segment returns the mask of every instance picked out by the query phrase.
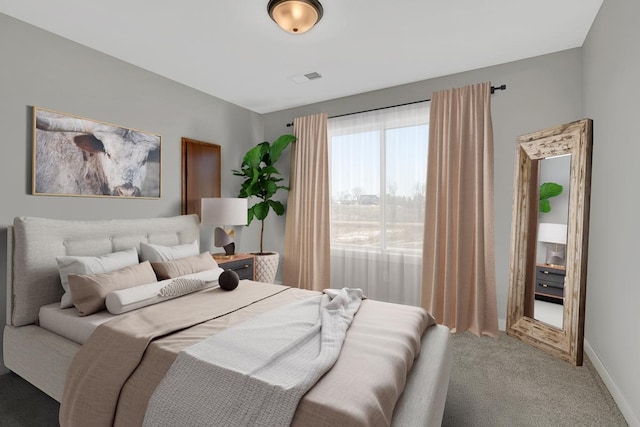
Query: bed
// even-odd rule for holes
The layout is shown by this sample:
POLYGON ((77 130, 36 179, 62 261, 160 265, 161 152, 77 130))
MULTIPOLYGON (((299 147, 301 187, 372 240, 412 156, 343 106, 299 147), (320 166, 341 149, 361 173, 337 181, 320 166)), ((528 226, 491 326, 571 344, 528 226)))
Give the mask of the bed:
MULTIPOLYGON (((95 314, 79 328, 74 328, 74 309, 60 310, 57 306, 63 293, 55 257, 72 255, 81 256, 97 256, 135 247, 139 250, 141 242, 157 245, 183 245, 199 240, 199 223, 196 215, 185 215, 176 217, 126 220, 71 221, 26 217, 18 217, 8 231, 7 316, 4 332, 4 361, 7 368, 19 375, 59 402, 63 400, 66 380, 72 363, 84 345, 85 354, 90 345, 84 343, 96 337, 101 324, 114 324, 125 315, 115 316, 103 311, 95 314), (64 326, 67 321, 73 326, 64 326)), ((451 368, 451 343, 449 330, 440 324, 425 328, 418 346, 419 354, 409 366, 410 371, 402 383, 390 417, 384 424, 402 426, 437 426, 441 424, 451 368)), ((275 296, 259 297, 260 303, 244 304, 253 307, 265 306, 268 312, 270 301, 280 298, 288 301, 301 299, 304 290, 241 280, 238 290, 226 293, 215 287, 199 292, 232 301, 246 293, 264 292, 275 296)), ((346 331, 345 348, 356 348, 358 343, 352 330, 367 327, 361 319, 366 311, 361 309, 354 316, 354 327, 346 331)), ((377 307, 391 309, 395 318, 398 307, 373 301, 365 301, 361 307, 369 307, 368 311, 377 311, 377 307)), ((305 396, 312 395, 315 389, 321 389, 341 363, 337 363, 305 396)), ((157 311, 179 306, 181 297, 147 308, 157 311)), ((247 310, 229 309, 229 315, 218 319, 232 319, 247 310)), ((191 293, 185 301, 202 301, 202 297, 191 293)), ((132 319, 145 308, 130 312, 132 319)))

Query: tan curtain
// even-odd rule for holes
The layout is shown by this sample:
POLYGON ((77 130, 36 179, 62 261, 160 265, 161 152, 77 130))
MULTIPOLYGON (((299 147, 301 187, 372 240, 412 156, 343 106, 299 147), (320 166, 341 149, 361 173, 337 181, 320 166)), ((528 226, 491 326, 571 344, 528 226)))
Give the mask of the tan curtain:
POLYGON ((497 318, 495 285, 493 191, 493 134, 490 110, 490 82, 433 93, 430 117, 426 208, 423 250, 423 263, 422 306, 432 313, 437 321, 457 332, 469 330, 477 335, 483 334, 497 336, 497 318))
POLYGON ((327 115, 323 113, 294 119, 294 135, 298 138, 292 149, 292 157, 290 187, 287 206, 283 271, 283 284, 313 290, 321 290, 330 287, 330 223, 329 160, 327 130, 327 115))

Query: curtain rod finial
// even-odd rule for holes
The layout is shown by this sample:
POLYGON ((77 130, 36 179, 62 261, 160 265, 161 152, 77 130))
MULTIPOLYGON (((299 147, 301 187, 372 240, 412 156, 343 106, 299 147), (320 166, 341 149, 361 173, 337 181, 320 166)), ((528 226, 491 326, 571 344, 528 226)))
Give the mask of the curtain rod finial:
POLYGON ((490 94, 494 94, 496 90, 506 90, 507 87, 506 84, 503 84, 499 86, 491 86, 490 94))

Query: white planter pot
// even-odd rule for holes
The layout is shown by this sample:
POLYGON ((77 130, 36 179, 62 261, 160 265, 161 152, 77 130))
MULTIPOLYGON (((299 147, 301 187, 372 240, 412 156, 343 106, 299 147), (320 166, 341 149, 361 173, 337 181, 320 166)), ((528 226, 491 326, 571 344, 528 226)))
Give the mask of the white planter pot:
POLYGON ((254 253, 255 259, 255 280, 259 282, 274 283, 278 268, 279 262, 279 253, 275 252, 261 255, 254 253))

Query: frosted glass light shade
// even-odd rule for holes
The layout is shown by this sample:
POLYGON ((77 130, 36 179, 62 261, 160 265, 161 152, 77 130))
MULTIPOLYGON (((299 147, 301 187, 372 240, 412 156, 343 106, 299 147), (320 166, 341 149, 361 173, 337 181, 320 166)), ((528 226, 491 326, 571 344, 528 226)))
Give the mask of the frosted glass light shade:
POLYGON ((205 225, 246 225, 248 220, 248 204, 246 198, 203 198, 201 201, 201 223, 205 225))
POLYGON ((268 5, 268 11, 271 18, 284 30, 293 34, 302 34, 310 29, 322 18, 323 12, 322 5, 316 0, 271 0, 268 5))

